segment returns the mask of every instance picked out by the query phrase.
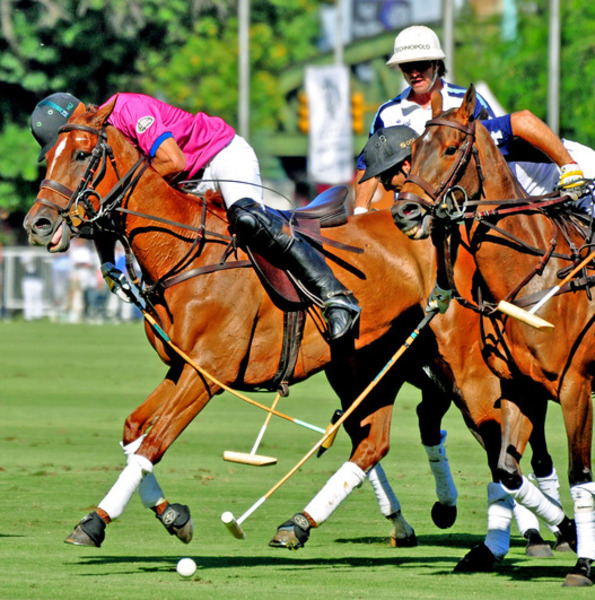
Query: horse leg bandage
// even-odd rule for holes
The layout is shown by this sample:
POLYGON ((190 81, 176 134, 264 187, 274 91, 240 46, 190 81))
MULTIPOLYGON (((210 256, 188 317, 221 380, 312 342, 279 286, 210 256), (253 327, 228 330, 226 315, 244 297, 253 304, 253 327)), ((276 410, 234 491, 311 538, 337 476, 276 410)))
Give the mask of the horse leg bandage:
POLYGON ((385 472, 378 462, 373 468, 368 471, 367 477, 372 486, 382 515, 387 518, 401 510, 401 505, 387 479, 385 472))
MULTIPOLYGON (((162 490, 153 473, 147 473, 139 485, 138 492, 142 503, 145 508, 152 508, 166 501, 162 490)), ((120 441, 120 444, 126 456, 128 461, 139 448, 146 436, 145 434, 125 446, 120 441)))
POLYGON ((547 496, 536 486, 529 482, 530 481, 523 475, 521 485, 518 489, 512 490, 502 484, 502 488, 506 491, 518 502, 533 512, 542 519, 549 525, 558 525, 563 521, 565 516, 562 507, 547 496))
POLYGON ((366 480, 366 474, 362 469, 352 462, 346 462, 339 469, 327 482, 325 485, 306 507, 304 510, 318 526, 325 522, 347 496, 356 488, 360 486, 366 480))
POLYGON ((595 482, 582 483, 571 487, 570 490, 574 503, 574 516, 576 524, 577 538, 577 556, 580 558, 588 558, 595 561, 595 482))
POLYGON ((100 503, 98 507, 105 511, 110 517, 113 520, 119 517, 132 496, 139 487, 143 479, 148 473, 152 473, 153 467, 152 463, 144 457, 136 453, 129 457, 128 463, 108 493, 100 503))
MULTIPOLYGON (((560 485, 557 473, 554 467, 551 474, 545 477, 538 477, 534 475, 529 475, 529 480, 536 481, 540 490, 554 502, 561 505, 561 500, 559 490, 560 485)), ((559 533, 559 528, 548 524, 548 528, 555 533, 559 533)))
POLYGON ((424 446, 432 473, 435 479, 436 491, 437 496, 440 503, 447 506, 455 506, 457 501, 458 493, 452 477, 444 444, 447 432, 443 430, 441 432, 441 440, 440 444, 432 446, 424 446))
POLYGON ((513 512, 519 532, 524 536, 528 530, 533 530, 540 531, 539 521, 535 514, 525 507, 517 502, 514 502, 513 512))
POLYGON ((501 560, 508 552, 510 545, 510 528, 512 520, 514 502, 511 497, 507 494, 499 483, 488 483, 487 489, 488 497, 488 531, 484 543, 498 560, 501 560))

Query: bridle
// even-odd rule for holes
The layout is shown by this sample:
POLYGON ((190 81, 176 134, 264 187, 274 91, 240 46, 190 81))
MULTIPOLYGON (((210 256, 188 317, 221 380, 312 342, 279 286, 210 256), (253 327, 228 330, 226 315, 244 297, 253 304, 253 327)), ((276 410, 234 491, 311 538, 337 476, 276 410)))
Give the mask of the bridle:
POLYGON ((98 141, 91 153, 90 159, 86 169, 75 190, 71 189, 57 181, 50 179, 45 179, 41 182, 40 189, 47 189, 67 199, 67 204, 63 207, 45 198, 37 198, 35 202, 49 207, 57 211, 69 228, 76 234, 80 234, 82 227, 90 228, 103 218, 110 215, 114 208, 121 204, 125 196, 131 193, 149 164, 146 156, 141 156, 124 176, 120 177, 111 146, 107 142, 106 125, 99 129, 80 124, 68 123, 58 129, 58 134, 74 131, 83 131, 97 136, 98 141), (113 169, 117 180, 116 184, 103 198, 96 188, 104 178, 107 170, 108 161, 113 169), (97 199, 98 208, 96 211, 91 201, 92 196, 97 199))
POLYGON ((458 184, 473 156, 475 161, 479 182, 479 188, 472 197, 483 197, 483 187, 484 177, 479 158, 478 150, 475 146, 476 132, 476 120, 471 120, 468 126, 443 118, 437 118, 426 122, 426 132, 429 127, 444 126, 462 131, 465 135, 465 139, 457 150, 458 156, 440 183, 435 187, 423 178, 411 173, 403 184, 412 183, 419 187, 431 198, 433 202, 428 202, 417 195, 407 191, 399 193, 397 201, 403 201, 417 205, 420 214, 422 207, 438 220, 453 222, 459 220, 464 213, 469 196, 466 190, 458 184))

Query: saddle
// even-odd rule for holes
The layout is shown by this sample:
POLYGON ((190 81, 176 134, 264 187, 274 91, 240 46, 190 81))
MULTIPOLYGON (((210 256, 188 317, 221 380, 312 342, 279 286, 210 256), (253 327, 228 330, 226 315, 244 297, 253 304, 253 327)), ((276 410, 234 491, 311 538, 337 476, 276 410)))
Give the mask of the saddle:
MULTIPOLYGON (((288 382, 295 368, 303 335, 307 309, 312 303, 303 291, 299 282, 293 278, 285 271, 274 266, 260 255, 254 252, 248 247, 246 251, 261 282, 275 305, 284 312, 283 340, 277 372, 270 383, 270 389, 277 389, 284 397, 289 394, 288 382)), ((321 228, 337 226, 346 223, 349 212, 347 203, 348 187, 338 186, 326 190, 306 206, 293 210, 278 210, 266 207, 271 211, 288 222, 293 231, 318 245, 324 242, 356 251, 360 250, 325 239, 320 232, 321 228)))
MULTIPOLYGON (((337 186, 327 190, 319 195, 306 206, 292 210, 279 210, 267 207, 267 209, 288 222, 292 230, 316 245, 321 245, 323 242, 355 251, 361 251, 352 247, 327 240, 320 233, 321 228, 338 226, 346 223, 349 212, 347 200, 348 196, 348 188, 344 186, 337 186)), ((260 255, 247 248, 248 255, 263 285, 278 308, 285 311, 305 310, 312 303, 304 294, 299 283, 284 271, 274 266, 260 255)))

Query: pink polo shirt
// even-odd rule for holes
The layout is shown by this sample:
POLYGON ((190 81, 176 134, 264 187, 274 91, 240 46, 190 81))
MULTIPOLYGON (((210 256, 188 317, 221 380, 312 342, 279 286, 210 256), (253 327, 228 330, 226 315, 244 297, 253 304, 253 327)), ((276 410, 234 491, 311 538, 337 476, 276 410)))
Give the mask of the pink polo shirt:
POLYGON ((186 177, 191 178, 231 141, 235 134, 235 130, 219 117, 212 117, 200 112, 195 115, 146 95, 129 93, 120 93, 111 97, 103 106, 110 103, 116 98, 116 104, 107 122, 119 130, 147 156, 153 157, 160 144, 169 137, 173 138, 186 156, 187 162, 186 177))

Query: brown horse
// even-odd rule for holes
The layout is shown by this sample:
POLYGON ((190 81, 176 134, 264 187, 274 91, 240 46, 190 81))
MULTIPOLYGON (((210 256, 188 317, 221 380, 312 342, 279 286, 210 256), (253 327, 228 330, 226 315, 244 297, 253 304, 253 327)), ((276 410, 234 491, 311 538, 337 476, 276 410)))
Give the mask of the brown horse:
MULTIPOLYGON (((94 237, 102 256, 108 258, 114 235, 128 240, 148 285, 147 296, 163 329, 182 351, 225 384, 247 389, 265 386, 274 379, 278 365, 270 359, 271 349, 283 347, 283 314, 267 295, 254 271, 248 268, 218 269, 243 264, 244 254, 230 237, 223 208, 174 190, 150 168, 136 150, 115 128, 105 126, 111 106, 76 117, 62 131, 54 148, 47 154, 48 170, 37 199, 24 221, 31 240, 55 252, 67 250, 71 237, 80 232, 78 226, 94 237)), ((325 368, 345 409, 384 365, 421 316, 435 270, 431 243, 423 247, 395 233, 387 210, 327 230, 327 237, 365 250, 356 255, 341 247, 324 246, 338 276, 359 298, 363 308, 359 337, 351 347, 328 344, 318 318, 308 319, 292 381, 299 381, 325 368)), ((452 327, 468 359, 462 354, 451 363, 463 371, 474 371, 473 388, 456 387, 431 335, 422 335, 401 363, 389 373, 345 425, 354 445, 350 461, 365 473, 388 452, 388 435, 395 396, 405 379, 436 392, 439 402, 425 419, 438 420, 435 439, 423 443, 439 443, 439 419, 449 405, 450 397, 428 383, 419 366, 431 363, 448 392, 455 393, 464 414, 488 448, 499 449, 499 428, 488 425, 499 421, 499 411, 494 408, 495 380, 468 346, 468 328, 452 327)), ((152 471, 174 440, 220 389, 173 353, 152 328, 146 327, 149 340, 169 368, 166 378, 137 410, 126 419, 122 442, 128 457, 127 466, 99 507, 110 519, 120 515, 134 491, 152 481, 154 500, 162 499, 152 471)), ((100 545, 104 535, 102 522, 85 517, 70 539, 79 544, 100 545)), ((445 330, 443 346, 456 347, 445 330)), ((543 430, 543 419, 535 418, 536 430, 543 430)))
MULTIPOLYGON (((556 285, 565 270, 579 262, 579 256, 586 246, 582 232, 569 213, 558 209, 547 214, 523 194, 486 129, 472 118, 476 92, 471 85, 460 108, 442 114, 441 98, 433 97, 433 119, 414 146, 411 171, 393 211, 396 223, 412 238, 423 239, 432 234, 442 271, 448 273, 458 246, 470 249, 477 266, 477 272, 467 301, 489 316, 496 335, 482 333, 481 340, 489 365, 501 379, 502 445, 497 468, 499 478, 515 498, 524 499, 529 489, 518 464, 526 441, 526 432, 517 427, 519 417, 551 398, 561 404, 569 445, 569 478, 577 522, 578 562, 565 579, 565 585, 591 585, 591 564, 595 556, 595 507, 591 465, 592 416, 591 396, 594 352, 590 342, 595 316, 593 303, 584 291, 555 297, 541 308, 539 316, 556 325, 552 332, 537 330, 495 311, 498 301, 519 299, 535 303, 546 290, 556 285)), ((545 205, 559 202, 553 197, 539 200, 545 205)))

